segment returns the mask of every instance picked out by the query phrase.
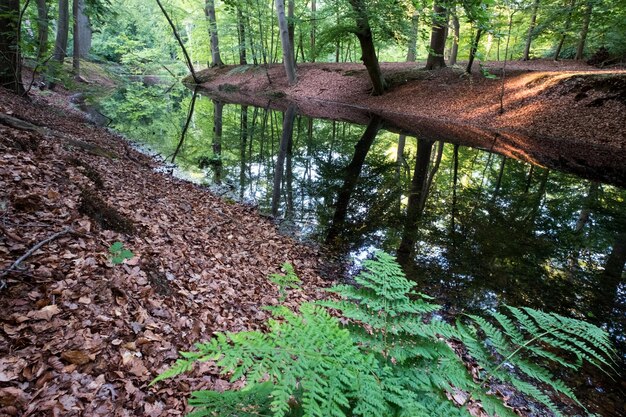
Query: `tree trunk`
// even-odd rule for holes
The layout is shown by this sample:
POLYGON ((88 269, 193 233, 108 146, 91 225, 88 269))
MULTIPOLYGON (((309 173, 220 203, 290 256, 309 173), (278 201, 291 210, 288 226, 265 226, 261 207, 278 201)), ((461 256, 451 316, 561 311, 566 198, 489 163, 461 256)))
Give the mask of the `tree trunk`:
POLYGON ((326 238, 326 243, 331 243, 335 242, 343 230, 347 215, 348 205, 359 178, 367 155, 382 125, 382 118, 379 116, 373 116, 370 120, 362 136, 355 146, 355 152, 351 161, 345 170, 344 182, 338 194, 335 210, 332 222, 326 238))
POLYGON ((317 53, 316 50, 316 29, 317 25, 316 23, 317 5, 316 0, 311 0, 311 21, 310 42, 310 46, 311 62, 315 62, 317 53))
POLYGON ((57 23, 57 29, 54 54, 54 60, 55 60, 62 64, 67 54, 67 50, 69 26, 69 0, 59 0, 59 15, 57 23))
POLYGON ((411 30, 410 34, 408 47, 407 58, 406 57, 407 62, 415 62, 417 53, 417 44, 419 16, 416 10, 412 15, 411 24, 411 30))
POLYGON ((449 65, 452 66, 456 64, 458 55, 458 51, 460 32, 460 23, 456 11, 452 16, 453 27, 454 33, 454 38, 449 60, 449 65))
POLYGON ((289 37, 289 29, 287 20, 285 14, 285 4, 284 0, 276 0, 276 10, 280 34, 281 44, 283 52, 283 61, 289 85, 293 86, 297 83, 297 79, 295 67, 295 63, 289 37))
POLYGON ((195 105, 198 93, 197 85, 194 89, 185 124, 183 128, 179 142, 173 154, 172 153, 171 164, 175 163, 175 160, 184 143, 186 135, 192 120, 195 108, 195 105))
POLYGON ((587 0, 585 6, 584 16, 583 21, 583 25, 581 30, 580 37, 575 58, 575 60, 582 60, 584 52, 585 45, 593 10, 593 5, 592 0, 587 0))
POLYGON ((412 257, 417 236, 419 219, 423 212, 423 208, 420 203, 428 177, 428 170, 431 158, 433 142, 425 139, 418 139, 418 152, 413 176, 409 193, 406 217, 401 242, 397 252, 397 260, 400 265, 406 266, 412 257))
POLYGON ((72 59, 73 67, 73 74, 78 80, 80 76, 80 46, 81 38, 80 40, 79 21, 78 17, 79 15, 79 0, 73 0, 72 6, 73 20, 73 55, 72 59))
POLYGON ((291 48, 291 55, 294 60, 294 64, 297 60, 297 55, 295 51, 295 28, 294 21, 295 5, 294 0, 288 0, 287 9, 287 19, 289 39, 289 44, 291 48))
POLYGON ((385 82, 381 71, 373 41, 373 35, 370 27, 365 5, 364 0, 349 0, 355 14, 356 24, 356 35, 360 43, 362 55, 361 58, 368 72, 372 85, 374 95, 383 95, 385 88, 385 82))
MULTIPOLYGON (((160 9, 167 21, 182 51, 186 61, 189 70, 191 74, 195 84, 200 84, 200 81, 197 76, 194 69, 193 64, 185 46, 173 22, 167 13, 160 0, 156 0, 157 3, 160 9)), ((67 1, 65 0, 59 0, 62 1, 67 1)))
POLYGON ((577 0, 571 0, 568 9, 568 13, 564 27, 563 32, 562 30, 561 38, 555 52, 553 59, 556 61, 559 59, 559 56, 566 38, 571 26, 572 17, 576 1, 577 0))
POLYGON ((248 141, 248 106, 241 105, 240 114, 240 130, 241 134, 240 139, 240 161, 239 184, 239 198, 243 201, 244 197, 244 193, 246 177, 246 168, 247 162, 246 153, 246 149, 248 141))
POLYGON ((48 10, 46 0, 37 0, 37 10, 38 18, 37 16, 38 28, 38 38, 37 61, 39 62, 43 61, 48 51, 48 28, 49 24, 48 15, 48 10))
POLYGON ((536 27, 536 21, 540 0, 534 0, 532 11, 530 24, 529 28, 525 47, 523 55, 523 60, 525 61, 529 60, 529 56, 532 39, 534 35, 535 25, 536 27))
POLYGON ((474 61, 478 47, 479 42, 482 34, 482 30, 480 27, 477 31, 476 36, 471 46, 470 51, 468 62, 466 69, 466 73, 471 74, 472 72, 473 61, 474 61))
POLYGON ((238 34, 239 42, 239 65, 247 65, 246 46, 246 31, 245 24, 242 11, 238 6, 237 11, 238 34))
POLYGON ((19 27, 20 11, 19 0, 3 0, 0 4, 0 86, 4 87, 20 95, 26 94, 22 83, 21 68, 21 55, 19 47, 19 27))
POLYGON ((219 66, 223 66, 224 64, 221 58, 219 47, 219 43, 217 25, 215 10, 215 5, 214 0, 205 0, 205 15, 208 22, 209 26, 208 30, 210 38, 211 58, 211 67, 219 66))
POLYGON ((78 9, 78 30, 80 42, 79 54, 80 58, 87 58, 89 54, 91 49, 92 39, 92 35, 93 31, 91 25, 90 19, 85 12, 85 0, 79 0, 78 9))
POLYGON ((293 137, 293 126, 296 114, 296 109, 295 105, 290 105, 284 115, 279 152, 274 170, 274 174, 271 210, 272 212, 272 216, 277 217, 280 201, 282 179, 284 171, 285 159, 293 137))
POLYGON ((446 66, 444 58, 444 52, 446 40, 446 23, 445 25, 446 9, 439 1, 441 0, 436 0, 434 4, 433 24, 432 28, 429 53, 425 69, 430 70, 442 68, 446 66))

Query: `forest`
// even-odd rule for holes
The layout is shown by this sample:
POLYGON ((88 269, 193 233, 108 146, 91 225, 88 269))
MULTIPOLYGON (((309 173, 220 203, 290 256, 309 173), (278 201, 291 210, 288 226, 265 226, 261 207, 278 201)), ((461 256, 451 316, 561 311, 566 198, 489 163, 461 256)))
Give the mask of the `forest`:
POLYGON ((0 416, 350 416, 481 417, 622 416, 626 411, 626 116, 626 0, 0 0, 0 335, 0 416))

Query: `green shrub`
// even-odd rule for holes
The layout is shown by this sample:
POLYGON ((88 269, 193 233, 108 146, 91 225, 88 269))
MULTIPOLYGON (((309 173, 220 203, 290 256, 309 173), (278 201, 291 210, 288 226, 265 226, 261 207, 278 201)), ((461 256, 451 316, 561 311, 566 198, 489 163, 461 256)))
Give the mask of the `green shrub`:
POLYGON ((356 277, 357 286, 341 285, 331 288, 342 300, 303 304, 297 314, 284 307, 271 308, 274 318, 268 322, 269 332, 218 333, 210 342, 196 344, 194 352, 184 352, 174 366, 156 378, 152 383, 189 371, 196 361, 213 361, 234 381, 245 378, 246 386, 243 390, 220 393, 209 391, 194 391, 189 402, 195 409, 191 416, 306 416, 333 417, 356 416, 469 416, 469 412, 448 399, 449 394, 462 390, 467 398, 480 402, 489 415, 516 416, 498 397, 487 394, 489 382, 496 380, 506 383, 548 407, 557 417, 561 414, 549 395, 555 392, 562 393, 580 405, 570 389, 539 364, 554 362, 568 368, 577 369, 586 361, 601 367, 610 367, 609 359, 614 353, 606 333, 593 325, 537 310, 506 307, 506 313, 492 312, 490 319, 471 315, 451 326, 437 317, 440 306, 432 303, 430 297, 414 291, 414 284, 406 279, 399 266, 390 255, 378 252, 373 260, 365 262, 363 272, 356 277), (459 357, 450 346, 450 341, 463 345, 483 370, 478 380, 472 377, 459 357), (340 312, 341 319, 329 313, 330 309, 340 312))

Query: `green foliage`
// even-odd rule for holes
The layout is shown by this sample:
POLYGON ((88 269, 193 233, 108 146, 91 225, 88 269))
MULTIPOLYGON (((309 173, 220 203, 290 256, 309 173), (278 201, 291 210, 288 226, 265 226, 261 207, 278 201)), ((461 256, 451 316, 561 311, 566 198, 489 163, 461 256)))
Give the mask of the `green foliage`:
MULTIPOLYGON (((488 383, 495 380, 506 383, 546 406, 559 416, 559 411, 550 397, 551 392, 559 392, 577 402, 572 390, 538 364, 551 361, 567 368, 578 369, 585 360, 596 366, 608 366, 613 351, 605 331, 584 322, 527 308, 507 307, 508 314, 493 312, 491 321, 472 314, 465 323, 448 324, 437 318, 436 313, 440 307, 431 303, 429 297, 414 291, 415 284, 407 280, 399 266, 390 255, 378 251, 374 260, 366 261, 363 272, 357 276, 355 286, 341 285, 330 289, 343 300, 303 304, 297 314, 284 307, 271 308, 274 318, 268 322, 269 332, 218 333, 210 342, 196 344, 195 352, 184 352, 174 366, 156 378, 152 383, 189 371, 196 361, 216 361, 217 366, 234 381, 244 378, 248 382, 244 389, 220 394, 210 391, 199 391, 192 394, 193 416, 387 416, 469 416, 469 411, 450 402, 446 394, 459 389, 481 403, 490 415, 515 416, 500 399, 487 394, 488 383), (485 372, 477 381, 469 373, 447 340, 460 341, 485 372), (328 308, 339 311, 344 319, 330 315, 328 308)), ((286 276, 273 274, 272 282, 293 282, 292 269, 286 276)))
POLYGON ((111 256, 110 260, 112 264, 116 265, 120 264, 124 262, 124 260, 131 260, 134 256, 133 252, 125 248, 122 242, 117 241, 110 246, 108 250, 111 256))
POLYGON ((275 284, 279 287, 280 300, 281 302, 285 301, 287 294, 287 289, 299 289, 301 281, 296 274, 294 268, 290 263, 287 262, 282 265, 282 268, 285 272, 285 274, 278 274, 274 273, 269 276, 270 281, 275 284))

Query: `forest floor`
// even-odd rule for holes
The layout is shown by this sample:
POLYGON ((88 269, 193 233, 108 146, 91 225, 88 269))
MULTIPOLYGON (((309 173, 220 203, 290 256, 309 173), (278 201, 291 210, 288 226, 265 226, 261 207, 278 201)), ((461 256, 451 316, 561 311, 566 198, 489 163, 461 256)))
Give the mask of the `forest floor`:
POLYGON ((235 331, 261 328, 268 315, 261 306, 278 304, 278 289, 266 279, 269 273, 278 272, 283 262, 291 262, 304 283, 302 291, 294 291, 287 300, 290 306, 322 297, 329 281, 320 278, 323 253, 279 234, 271 222, 257 214, 255 209, 222 200, 202 188, 156 171, 160 164, 131 148, 126 139, 88 122, 69 102, 69 93, 33 92, 29 102, 0 89, 0 287, 0 394, 0 416, 182 416, 190 389, 226 389, 229 385, 210 363, 193 373, 148 388, 148 383, 177 358, 177 351, 191 349, 193 343, 210 338, 214 331, 235 331), (135 257, 121 265, 112 265, 109 247, 119 240, 135 257), (12 268, 14 262, 50 237, 49 241, 12 268))
MULTIPOLYGON (((391 121, 399 129, 427 134, 429 129, 420 126, 431 123, 461 126, 457 135, 472 129, 488 130, 511 136, 510 142, 523 149, 520 153, 540 154, 553 151, 552 159, 559 159, 561 151, 570 146, 579 147, 578 153, 570 156, 572 160, 587 158, 591 152, 604 151, 608 159, 615 152, 626 158, 626 67, 599 69, 579 61, 532 60, 508 62, 502 78, 502 62, 487 62, 482 65, 493 77, 486 76, 475 68, 473 76, 466 75, 461 67, 456 66, 436 71, 424 71, 422 63, 381 63, 381 69, 390 88, 383 96, 373 96, 365 66, 352 63, 306 63, 298 65, 298 84, 288 87, 282 66, 258 67, 229 66, 204 70, 199 73, 203 89, 226 100, 266 106, 268 101, 288 100, 296 103, 300 111, 309 116, 357 121, 353 113, 376 113, 391 121), (500 113, 500 97, 504 111, 500 113)), ((530 157, 531 162, 544 163, 530 157)), ((505 148, 496 151, 507 153, 505 148)), ((440 128, 434 134, 441 134, 440 128)))

